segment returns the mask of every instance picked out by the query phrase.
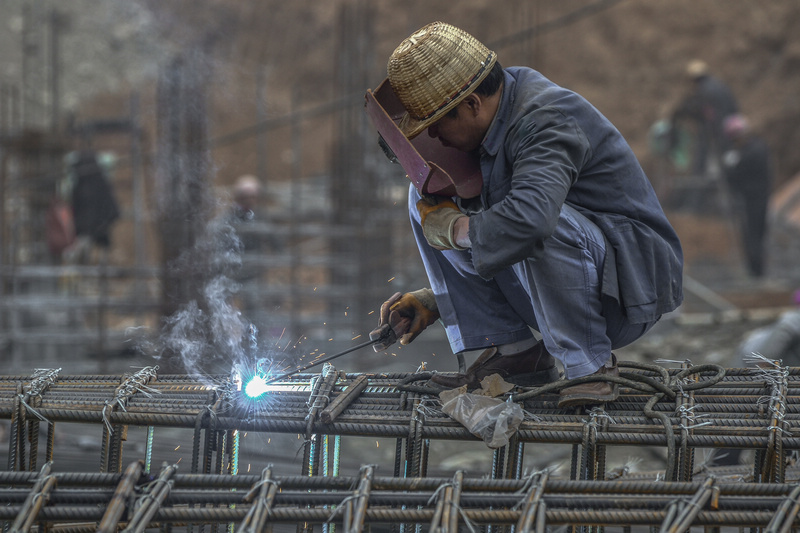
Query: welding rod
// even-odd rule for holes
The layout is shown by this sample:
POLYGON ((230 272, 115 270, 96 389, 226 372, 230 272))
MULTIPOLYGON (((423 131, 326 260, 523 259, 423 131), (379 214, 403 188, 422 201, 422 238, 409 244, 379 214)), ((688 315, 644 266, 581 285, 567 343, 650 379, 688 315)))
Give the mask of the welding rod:
MULTIPOLYGON (((347 349, 343 351, 309 363, 299 368, 268 379, 263 383, 268 384, 276 382, 314 367, 350 353, 357 350, 386 340, 394 336, 394 331, 386 325, 381 331, 380 337, 370 340, 347 349)), ((395 341, 389 341, 390 343, 395 341)))

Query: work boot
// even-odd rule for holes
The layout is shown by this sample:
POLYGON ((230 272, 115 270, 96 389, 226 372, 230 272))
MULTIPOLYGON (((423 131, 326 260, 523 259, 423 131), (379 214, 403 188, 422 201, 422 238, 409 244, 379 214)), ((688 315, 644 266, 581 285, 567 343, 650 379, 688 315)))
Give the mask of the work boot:
POLYGON ((466 384, 469 390, 480 388, 480 383, 486 376, 497 374, 507 382, 521 386, 535 386, 557 381, 559 377, 559 373, 552 355, 544 348, 544 344, 540 341, 532 347, 515 355, 500 355, 496 346, 485 350, 464 373, 448 374, 435 374, 431 377, 431 381, 447 388, 457 388, 466 384))
MULTIPOLYGON (((575 385, 562 389, 559 394, 560 398, 558 403, 558 407, 568 407, 609 402, 616 400, 619 394, 619 389, 617 384, 609 381, 593 381, 575 385)), ((599 369, 594 373, 590 375, 594 376, 619 376, 619 371, 615 355, 612 354, 608 361, 599 369)))

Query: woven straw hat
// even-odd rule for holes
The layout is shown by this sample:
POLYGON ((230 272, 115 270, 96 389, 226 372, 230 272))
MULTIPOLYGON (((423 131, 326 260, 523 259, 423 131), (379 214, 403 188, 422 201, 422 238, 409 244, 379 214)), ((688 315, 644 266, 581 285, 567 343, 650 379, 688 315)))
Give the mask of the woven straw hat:
POLYGON ((418 30, 400 44, 391 55, 387 66, 388 78, 392 88, 404 106, 407 112, 398 125, 408 139, 412 139, 457 105, 478 86, 489 73, 496 62, 497 55, 468 33, 451 25, 441 22, 434 22, 418 30))

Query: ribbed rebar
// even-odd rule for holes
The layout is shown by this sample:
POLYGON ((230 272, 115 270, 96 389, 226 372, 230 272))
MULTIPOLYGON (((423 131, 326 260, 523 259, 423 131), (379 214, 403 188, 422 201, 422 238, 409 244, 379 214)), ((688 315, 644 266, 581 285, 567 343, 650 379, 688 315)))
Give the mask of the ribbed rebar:
POLYGON ((425 477, 431 440, 480 440, 444 413, 420 374, 336 374, 314 391, 315 374, 299 374, 270 385, 272 390, 259 400, 247 399, 231 387, 228 376, 215 376, 200 383, 187 376, 96 376, 0 377, 0 417, 10 421, 8 472, 0 472, 0 498, 10 504, 0 510, 0 519, 10 520, 18 516, 36 473, 19 471, 36 467, 36 424, 48 421, 47 459, 58 462, 59 450, 52 445, 55 424, 100 424, 107 435, 102 463, 109 472, 93 474, 53 473, 48 502, 36 519, 78 530, 80 521, 99 521, 97 507, 110 504, 111 495, 124 476, 114 472, 124 462, 143 458, 123 458, 124 427, 147 427, 146 460, 151 460, 152 441, 171 432, 152 432, 154 427, 183 428, 193 432, 192 473, 171 475, 169 494, 138 527, 240 523, 257 502, 243 499, 262 477, 248 474, 235 475, 238 456, 248 453, 233 437, 241 432, 310 436, 302 476, 268 476, 268 485, 277 487, 264 523, 325 523, 363 479, 349 475, 322 476, 318 462, 325 435, 336 443, 349 436, 395 439, 394 463, 385 471, 409 478, 371 476, 369 490, 358 494, 349 524, 389 523, 430 525, 436 511, 430 499, 442 486, 439 522, 444 527, 467 518, 474 524, 512 525, 520 521, 533 481, 524 478, 523 448, 526 443, 574 445, 579 453, 573 465, 578 481, 549 477, 533 511, 528 506, 526 524, 540 528, 563 524, 580 526, 647 525, 682 530, 694 526, 772 527, 771 533, 798 526, 795 487, 780 482, 800 478, 797 467, 787 466, 788 452, 800 449, 800 370, 783 368, 774 380, 759 369, 721 369, 712 365, 676 369, 623 366, 620 399, 604 405, 602 413, 559 409, 554 391, 516 391, 528 414, 506 448, 494 453, 496 479, 462 478, 458 495, 451 479, 425 477), (645 446, 667 448, 669 461, 657 484, 650 479, 605 481, 604 446, 645 446), (716 470, 693 466, 695 448, 757 449, 757 461, 742 477, 759 483, 714 481, 712 493, 704 485, 716 470))

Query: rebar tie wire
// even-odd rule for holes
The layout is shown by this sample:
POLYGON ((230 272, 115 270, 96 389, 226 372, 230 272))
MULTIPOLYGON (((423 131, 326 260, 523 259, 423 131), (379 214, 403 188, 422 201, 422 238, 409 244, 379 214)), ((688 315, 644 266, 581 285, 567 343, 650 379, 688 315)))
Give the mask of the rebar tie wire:
POLYGON ((784 467, 782 463, 783 449, 781 437, 785 434, 791 437, 791 432, 785 427, 786 397, 788 388, 789 368, 781 366, 782 360, 771 360, 757 353, 753 353, 746 358, 747 362, 755 363, 757 368, 756 375, 762 376, 770 387, 770 395, 759 400, 759 402, 769 402, 770 425, 766 428, 769 432, 769 439, 763 458, 760 476, 762 481, 769 481, 782 482, 784 467))
POLYGON ((52 462, 48 462, 43 466, 31 491, 28 495, 9 531, 12 533, 27 533, 31 527, 43 505, 49 500, 51 490, 55 487, 57 481, 55 476, 51 474, 52 462))
POLYGON ((130 397, 137 392, 140 392, 146 396, 150 397, 155 394, 160 394, 160 391, 146 386, 150 380, 157 379, 157 372, 159 367, 157 366, 145 367, 132 375, 128 376, 122 384, 117 388, 114 399, 110 401, 106 401, 102 410, 102 419, 110 435, 114 432, 108 417, 117 404, 124 412, 127 412, 126 406, 130 397))
POLYGON ((132 494, 141 477, 143 470, 143 461, 139 460, 130 463, 118 484, 102 518, 96 530, 96 533, 115 533, 118 529, 119 521, 126 508, 126 503, 132 494))
POLYGON ((360 533, 363 529, 364 523, 366 516, 366 510, 374 477, 374 471, 377 465, 363 465, 361 469, 359 482, 353 493, 344 498, 334 509, 325 522, 326 524, 332 522, 338 514, 343 513, 343 526, 346 533, 360 533), (353 511, 353 501, 357 502, 357 508, 353 511))
POLYGON ((305 418, 306 422, 305 442, 309 442, 314 432, 314 425, 318 415, 330 402, 330 395, 337 380, 338 380, 339 374, 331 363, 324 363, 321 373, 312 378, 311 385, 311 390, 307 403, 309 410, 305 418))
POLYGON ((58 368, 56 369, 35 369, 33 374, 31 383, 27 386, 23 387, 23 394, 19 395, 21 404, 31 413, 44 422, 50 422, 28 403, 32 398, 41 398, 42 393, 46 391, 49 386, 55 382, 62 369, 58 368))
POLYGON ((171 479, 178 468, 177 464, 169 465, 165 462, 157 479, 145 485, 141 489, 143 493, 136 501, 135 506, 135 513, 122 533, 141 533, 146 529, 152 518, 158 511, 161 505, 169 494, 173 485, 173 480, 171 479))
POLYGON ((511 510, 515 510, 524 504, 521 514, 516 526, 516 531, 526 532, 531 530, 536 519, 537 525, 537 531, 542 531, 545 523, 546 516, 543 497, 550 472, 549 468, 542 471, 534 472, 525 483, 531 485, 524 499, 517 503, 511 510), (541 522, 542 528, 538 527, 541 522))
POLYGON ((775 513, 767 526, 764 530, 764 533, 787 533, 791 530, 800 509, 800 485, 797 485, 787 497, 775 513))
POLYGON ((275 499, 275 496, 279 488, 279 483, 272 479, 272 473, 273 465, 271 464, 262 470, 261 479, 254 485, 243 499, 244 503, 249 503, 255 500, 255 503, 251 506, 236 533, 259 533, 263 530, 275 499))
POLYGON ((458 516, 462 518, 467 529, 472 533, 476 532, 474 525, 468 517, 460 504, 464 475, 463 471, 457 471, 452 480, 449 482, 441 484, 434 492, 428 500, 427 505, 430 506, 436 501, 436 506, 430 526, 430 533, 458 533, 458 516))
POLYGON ((714 485, 715 481, 715 477, 709 477, 692 497, 689 501, 681 499, 674 502, 668 507, 666 515, 660 527, 660 531, 666 533, 676 533, 688 530, 696 517, 717 489, 714 485))

